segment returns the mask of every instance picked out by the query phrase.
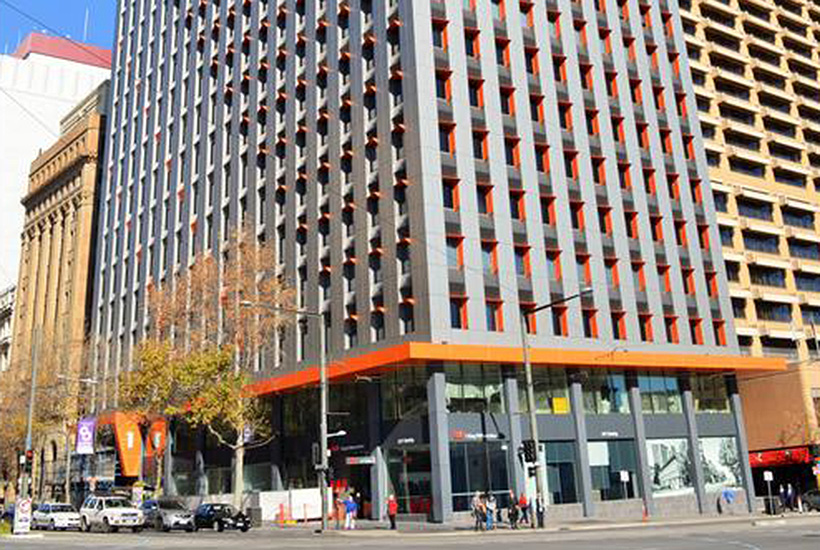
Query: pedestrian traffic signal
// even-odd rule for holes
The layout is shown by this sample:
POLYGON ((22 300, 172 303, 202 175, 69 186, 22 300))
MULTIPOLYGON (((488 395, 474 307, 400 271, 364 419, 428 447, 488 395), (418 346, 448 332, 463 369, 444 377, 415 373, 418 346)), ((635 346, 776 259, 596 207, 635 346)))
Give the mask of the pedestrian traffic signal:
POLYGON ((533 463, 537 461, 537 457, 536 442, 530 439, 531 440, 523 440, 523 448, 525 461, 533 463))

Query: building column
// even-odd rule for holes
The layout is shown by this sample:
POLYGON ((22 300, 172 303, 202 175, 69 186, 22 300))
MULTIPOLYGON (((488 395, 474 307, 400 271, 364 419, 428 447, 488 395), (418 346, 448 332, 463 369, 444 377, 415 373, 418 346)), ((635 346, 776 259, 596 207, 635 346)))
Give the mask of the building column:
POLYGON ((518 496, 526 491, 526 482, 525 473, 522 461, 518 458, 518 450, 522 444, 522 438, 521 417, 519 409, 518 382, 513 368, 505 368, 503 375, 503 396, 505 403, 508 420, 507 454, 508 458, 508 468, 511 485, 510 489, 518 496))
POLYGON ((452 498, 451 475, 449 440, 449 425, 448 412, 446 406, 446 385, 444 371, 440 366, 430 372, 427 384, 428 411, 431 469, 432 500, 431 521, 439 523, 443 523, 452 519, 452 498))
POLYGON ((646 430, 643 417, 641 396, 636 373, 627 373, 627 380, 630 408, 632 416, 635 434, 636 455, 639 487, 641 491, 643 502, 647 515, 651 517, 655 512, 652 491, 652 480, 649 465, 646 438, 646 430))
POLYGON ((743 486, 746 493, 747 507, 750 513, 755 513, 755 489, 749 459, 749 451, 748 442, 745 431, 742 403, 738 388, 737 379, 735 375, 726 375, 726 383, 736 432, 737 450, 739 457, 741 474, 743 486))
POLYGON ((282 478, 281 463, 283 454, 282 450, 284 443, 284 426, 282 408, 282 396, 274 396, 272 404, 272 416, 271 423, 273 438, 271 442, 271 469, 272 491, 279 491, 284 490, 284 483, 282 478))
POLYGON ((387 465, 381 445, 381 425, 382 421, 381 408, 381 399, 380 384, 371 382, 367 387, 368 413, 368 436, 371 455, 375 461, 370 467, 371 499, 372 508, 371 519, 382 521, 386 516, 386 512, 388 492, 387 475, 387 465))
POLYGON ((164 495, 176 496, 177 492, 173 474, 174 462, 173 452, 174 452, 176 437, 176 431, 177 427, 174 419, 170 419, 167 426, 167 430, 164 455, 163 460, 164 477, 163 481, 164 485, 164 495))
POLYGON ((592 517, 594 513, 594 504, 592 496, 592 485, 587 436, 580 372, 569 373, 570 387, 570 404, 576 433, 575 446, 580 479, 581 500, 585 517, 592 517))
POLYGON ((205 471, 205 458, 204 453, 206 441, 205 431, 200 428, 197 432, 197 441, 195 457, 196 491, 196 495, 200 496, 204 496, 208 494, 208 488, 207 477, 205 471))
POLYGON ((695 411, 694 399, 691 389, 691 379, 688 375, 680 378, 682 394, 683 412, 686 421, 687 431, 689 442, 689 455, 692 466, 692 473, 699 514, 703 514, 707 511, 707 506, 704 481, 703 467, 701 459, 700 446, 695 411))

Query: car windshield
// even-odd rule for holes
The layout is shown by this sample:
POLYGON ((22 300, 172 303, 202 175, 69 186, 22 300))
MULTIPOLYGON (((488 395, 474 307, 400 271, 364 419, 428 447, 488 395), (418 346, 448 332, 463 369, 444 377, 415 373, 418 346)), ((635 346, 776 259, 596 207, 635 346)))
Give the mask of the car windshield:
POLYGON ((176 501, 165 501, 163 502, 159 502, 159 507, 164 510, 188 511, 182 502, 176 501))
POLYGON ((127 500, 123 499, 110 499, 105 501, 105 508, 126 508, 131 506, 127 500))
POLYGON ((233 515, 236 513, 235 512, 234 508, 230 505, 215 505, 214 507, 216 511, 221 512, 225 514, 233 515))
POLYGON ((70 505, 66 504, 55 504, 51 506, 51 511, 52 513, 75 512, 74 508, 70 505))

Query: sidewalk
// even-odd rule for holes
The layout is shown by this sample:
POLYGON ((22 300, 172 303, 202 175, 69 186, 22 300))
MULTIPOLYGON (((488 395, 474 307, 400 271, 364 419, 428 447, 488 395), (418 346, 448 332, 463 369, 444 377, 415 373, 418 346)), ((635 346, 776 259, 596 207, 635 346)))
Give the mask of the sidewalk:
MULTIPOLYGON (((820 514, 805 513, 782 516, 750 515, 699 516, 675 518, 661 518, 644 522, 640 521, 618 521, 589 519, 561 522, 548 522, 543 530, 533 530, 529 527, 522 526, 517 530, 512 530, 508 524, 501 524, 493 531, 474 532, 472 520, 458 518, 447 524, 438 524, 420 521, 398 521, 398 531, 392 532, 388 530, 388 521, 358 520, 354 531, 335 530, 335 520, 329 523, 329 534, 344 536, 381 536, 393 534, 400 535, 466 535, 474 533, 493 536, 501 534, 551 533, 564 532, 588 532, 619 529, 646 529, 697 526, 743 524, 760 527, 782 525, 795 520, 820 520, 820 514)), ((309 522, 292 525, 281 526, 277 524, 268 524, 263 527, 275 530, 313 532, 319 528, 319 522, 309 522)))

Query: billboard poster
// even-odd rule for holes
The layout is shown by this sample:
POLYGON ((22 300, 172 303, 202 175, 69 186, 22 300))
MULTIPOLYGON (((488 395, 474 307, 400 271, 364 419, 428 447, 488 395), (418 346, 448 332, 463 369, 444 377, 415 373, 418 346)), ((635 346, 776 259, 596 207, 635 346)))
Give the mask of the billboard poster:
POLYGON ((76 445, 76 453, 80 455, 87 455, 94 454, 94 444, 96 420, 95 418, 83 418, 78 422, 76 445))

